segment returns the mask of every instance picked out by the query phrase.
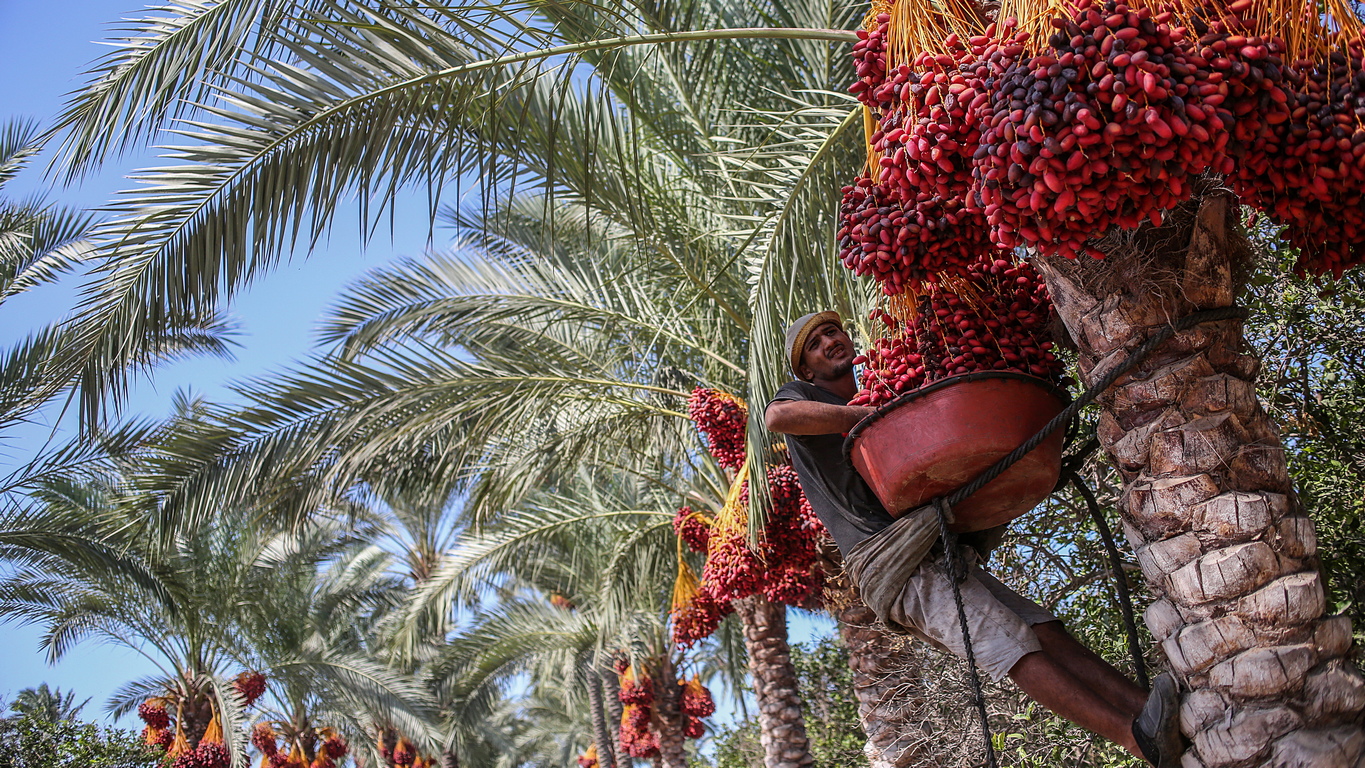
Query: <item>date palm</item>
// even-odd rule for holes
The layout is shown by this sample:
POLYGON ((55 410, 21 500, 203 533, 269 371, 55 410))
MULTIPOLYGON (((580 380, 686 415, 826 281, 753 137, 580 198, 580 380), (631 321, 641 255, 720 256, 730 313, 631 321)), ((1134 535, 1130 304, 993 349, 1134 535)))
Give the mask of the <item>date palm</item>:
MULTIPOLYGON (((231 680, 236 668, 228 650, 235 645, 231 627, 220 620, 218 599, 229 592, 230 577, 220 568, 205 568, 200 558, 214 553, 206 538, 186 543, 152 562, 143 561, 161 589, 153 591, 125 578, 123 574, 95 568, 30 566, 21 568, 0 586, 0 610, 7 618, 43 626, 42 643, 51 659, 60 659, 74 644, 90 639, 124 645, 147 657, 159 670, 155 676, 125 684, 108 703, 113 713, 126 714, 147 698, 158 697, 167 702, 191 748, 197 743, 216 714, 226 733, 241 732, 241 711, 232 693, 231 680)), ((230 749, 241 751, 241 742, 229 740, 230 749)), ((219 540, 219 552, 229 542, 219 540)))
MULTIPOLYGON (((1129 539, 1158 600, 1146 611, 1147 622, 1174 667, 1191 686, 1185 726, 1203 763, 1352 765, 1365 751, 1365 738, 1352 720, 1365 706, 1359 672, 1343 662, 1352 635, 1348 618, 1325 616, 1324 586, 1316 565, 1313 523, 1295 499, 1278 430, 1255 397, 1256 358, 1247 351, 1240 320, 1224 320, 1175 334, 1103 400, 1098 437, 1125 480, 1120 505, 1129 539), (1302 696, 1334 703, 1306 708, 1294 703, 1302 696), (1227 390, 1222 398, 1207 389, 1217 384, 1227 390), (1248 723, 1274 723, 1247 730, 1248 723), (1128 397, 1140 391, 1160 394, 1128 397)), ((1127 243, 1115 238, 1107 268, 1037 259, 1061 316, 1080 348, 1083 381, 1094 380, 1102 357, 1134 347, 1155 328, 1197 309, 1232 305, 1240 290, 1231 268, 1242 246, 1233 201, 1211 193, 1165 231, 1179 247, 1159 247, 1140 235, 1127 243), (1112 281, 1115 274, 1132 274, 1141 269, 1148 277, 1123 287, 1112 281)))
MULTIPOLYGON (((251 491, 237 483, 249 466, 343 484, 361 474, 379 488, 394 480, 385 470, 392 456, 421 456, 433 466, 478 468, 469 495, 469 514, 490 519, 538 485, 567 483, 575 467, 613 466, 665 487, 683 482, 687 504, 717 512, 723 505, 729 479, 708 461, 689 466, 703 455, 695 429, 683 410, 688 389, 710 366, 738 375, 719 352, 729 352, 723 322, 680 315, 651 292, 676 293, 665 286, 638 281, 610 269, 610 254, 585 256, 474 262, 440 258, 374 274, 342 305, 335 333, 349 359, 255 391, 261 406, 249 408, 232 427, 242 435, 222 448, 227 464, 204 463, 178 488, 157 496, 174 504, 224 494, 247 503, 251 491), (389 388, 338 387, 341 370, 353 381, 374 380, 372 365, 396 362, 405 366, 389 388), (282 454, 275 436, 286 432, 297 452, 282 454), (455 349, 472 358, 472 363, 455 357, 455 349)), ((764 600, 756 598, 754 646, 771 650, 771 657, 750 656, 782 699, 768 708, 801 727, 795 684, 780 685, 793 674, 785 648, 785 621, 764 600)), ((439 566, 420 590, 439 590, 446 581, 439 566)), ((794 752, 793 741, 774 741, 774 751, 794 752)), ((675 557, 671 537, 660 542, 669 561, 675 557)), ((188 520, 201 519, 191 505, 183 510, 188 520)), ((669 570, 658 589, 673 582, 669 570)), ((253 470, 256 483, 271 483, 253 470)), ((456 555, 472 546, 461 540, 456 555)))
POLYGON ((377 627, 383 616, 397 607, 405 591, 402 582, 393 576, 391 557, 379 548, 324 524, 295 536, 275 540, 253 565, 265 571, 269 590, 241 608, 240 621, 249 643, 232 648, 237 663, 267 674, 268 694, 257 706, 258 714, 291 747, 297 744, 311 762, 325 728, 345 736, 352 752, 379 761, 373 737, 380 728, 394 727, 429 754, 438 754, 439 732, 436 706, 419 676, 387 663, 377 627))
POLYGON ((75 700, 75 694, 72 690, 64 693, 59 689, 50 689, 45 682, 35 688, 27 688, 20 691, 9 704, 9 708, 17 714, 52 723, 57 723, 67 720, 74 720, 88 703, 89 698, 78 704, 75 700))
MULTIPOLYGON (((452 491, 450 483, 421 460, 406 459, 388 468, 383 486, 369 486, 377 502, 370 508, 375 520, 367 538, 392 555, 396 571, 393 577, 402 584, 401 597, 375 624, 372 631, 373 650, 394 667, 423 680, 428 690, 435 693, 440 722, 441 764, 517 765, 528 751, 522 743, 526 729, 513 699, 497 695, 496 685, 478 689, 471 694, 450 683, 449 666, 443 661, 450 652, 453 632, 464 631, 470 616, 480 611, 482 589, 463 589, 451 599, 421 600, 419 596, 432 594, 432 581, 458 554, 462 540, 472 533, 461 492, 452 491)), ((583 711, 565 702, 566 711, 583 711)), ((555 693, 573 694, 573 686, 555 693)))

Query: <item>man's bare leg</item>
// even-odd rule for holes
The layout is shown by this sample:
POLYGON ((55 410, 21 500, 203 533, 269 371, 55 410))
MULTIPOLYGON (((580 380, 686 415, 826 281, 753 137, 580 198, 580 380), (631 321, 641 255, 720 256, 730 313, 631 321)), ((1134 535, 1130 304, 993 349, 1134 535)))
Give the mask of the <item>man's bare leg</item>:
POLYGON ((1026 695, 1050 711, 1119 745, 1137 757, 1143 758, 1132 732, 1133 714, 1124 703, 1121 707, 1111 698, 1098 693, 1042 650, 1024 655, 1011 669, 1009 675, 1026 695))
POLYGON ((1135 718, 1142 709, 1148 697, 1148 693, 1103 659, 1080 643, 1068 633, 1061 621, 1039 624, 1032 627, 1041 644, 1043 652, 1056 663, 1069 671, 1072 675, 1097 694, 1108 699, 1120 710, 1129 714, 1129 719, 1135 718))

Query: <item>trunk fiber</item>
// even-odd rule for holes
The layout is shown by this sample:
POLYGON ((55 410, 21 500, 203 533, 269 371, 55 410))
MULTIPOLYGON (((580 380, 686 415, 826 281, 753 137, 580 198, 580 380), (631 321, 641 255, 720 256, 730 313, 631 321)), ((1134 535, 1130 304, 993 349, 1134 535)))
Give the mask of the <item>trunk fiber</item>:
MULTIPOLYGON (((1182 731, 1192 740, 1183 768, 1344 768, 1361 764, 1365 746, 1360 720, 1365 704, 1365 679, 1344 657, 1353 639, 1347 618, 1326 615, 1322 578, 1318 568, 1314 527, 1294 494, 1278 432, 1258 402, 1253 385, 1259 362, 1246 352, 1241 319, 1203 324, 1175 335, 1101 397, 1100 442, 1125 479, 1120 507, 1127 536, 1158 599, 1146 610, 1145 620, 1186 689, 1181 714, 1182 731)), ((1037 259, 1061 319, 1079 348, 1082 379, 1092 382, 1160 326, 1197 310, 1233 305, 1239 257, 1248 250, 1236 227, 1236 206, 1226 195, 1212 194, 1196 208, 1174 212, 1168 227, 1111 237, 1105 261, 1037 259)))
POLYGON ((785 605, 767 600, 762 594, 736 601, 735 606, 742 623, 759 713, 760 738, 765 754, 765 768, 808 768, 814 764, 804 723, 801 697, 788 643, 785 605))

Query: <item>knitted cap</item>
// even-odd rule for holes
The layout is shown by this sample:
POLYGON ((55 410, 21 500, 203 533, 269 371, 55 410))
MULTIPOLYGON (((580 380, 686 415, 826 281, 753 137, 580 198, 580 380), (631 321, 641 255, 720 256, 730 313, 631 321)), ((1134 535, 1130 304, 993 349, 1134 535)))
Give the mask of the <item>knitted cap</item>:
POLYGON ((833 322, 843 330, 841 318, 836 311, 824 311, 804 315, 798 319, 787 328, 785 338, 785 345, 789 364, 793 373, 799 378, 802 353, 806 342, 811 332, 826 322, 833 322))

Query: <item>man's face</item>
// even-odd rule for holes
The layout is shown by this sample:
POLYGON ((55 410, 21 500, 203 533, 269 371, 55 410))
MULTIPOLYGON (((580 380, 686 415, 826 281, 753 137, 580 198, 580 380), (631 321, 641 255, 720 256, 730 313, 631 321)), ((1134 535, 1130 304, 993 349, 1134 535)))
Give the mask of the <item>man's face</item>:
POLYGON ((817 327, 807 338, 802 353, 802 376, 808 381, 818 378, 825 380, 833 380, 841 378, 852 371, 855 353, 851 338, 834 322, 826 322, 817 327))

